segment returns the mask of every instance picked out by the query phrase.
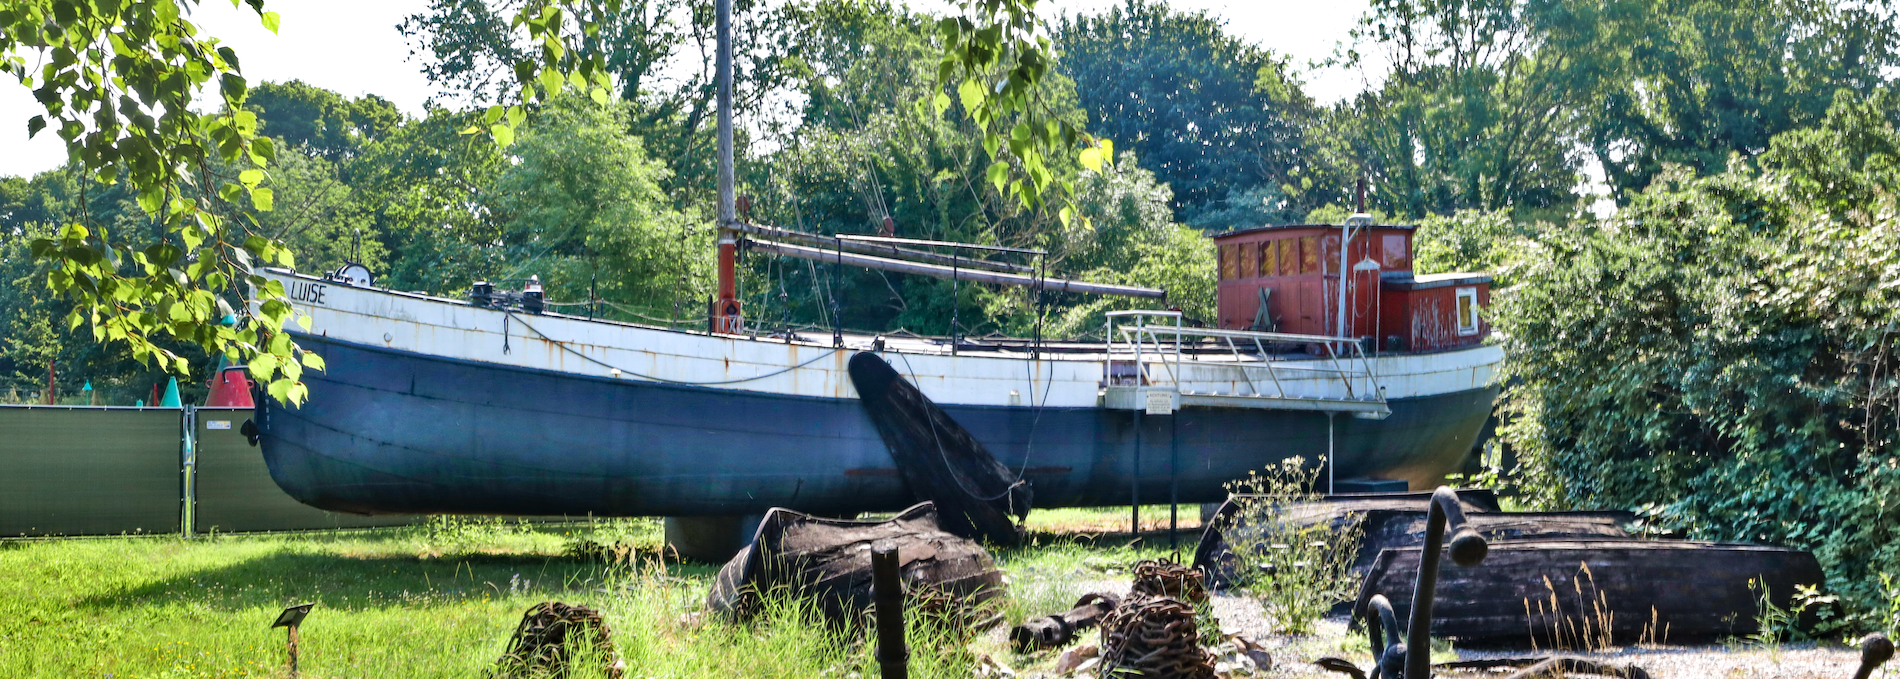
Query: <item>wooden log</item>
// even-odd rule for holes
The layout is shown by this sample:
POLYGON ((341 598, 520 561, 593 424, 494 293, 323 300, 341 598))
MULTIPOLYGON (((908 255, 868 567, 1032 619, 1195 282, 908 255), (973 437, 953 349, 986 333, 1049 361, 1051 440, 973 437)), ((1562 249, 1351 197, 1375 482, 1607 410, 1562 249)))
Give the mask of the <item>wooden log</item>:
MULTIPOLYGON (((1416 546, 1423 543, 1429 493, 1410 493, 1333 498, 1292 504, 1282 508, 1278 517, 1301 527, 1326 523, 1344 529, 1356 523, 1362 530, 1362 541, 1354 556, 1353 571, 1360 574, 1371 568, 1381 549, 1416 546)), ((1488 493, 1458 492, 1470 526, 1489 541, 1543 538, 1585 538, 1604 539, 1629 537, 1622 527, 1634 521, 1633 513, 1621 511, 1498 513, 1488 493)), ((1244 501, 1244 497, 1229 500, 1206 525, 1192 564, 1207 571, 1210 585, 1219 588, 1231 586, 1235 576, 1233 551, 1226 538, 1228 531, 1245 531, 1236 500, 1244 501)))
POLYGON ((872 544, 886 539, 896 547, 903 580, 924 613, 951 617, 959 625, 981 628, 1001 620, 990 604, 1005 594, 1004 576, 982 545, 941 530, 936 507, 927 501, 907 509, 888 521, 858 521, 815 517, 782 508, 771 509, 762 520, 753 542, 720 569, 705 603, 710 611, 736 619, 747 619, 759 612, 764 592, 781 593, 813 603, 828 620, 839 624, 859 622, 873 601, 872 544), (925 604, 949 608, 930 610, 925 604))
MULTIPOLYGON (((1437 589, 1431 634, 1476 644, 1557 649, 1633 643, 1651 639, 1658 642, 1700 641, 1757 632, 1757 591, 1750 588, 1751 580, 1765 585, 1774 604, 1786 608, 1792 601, 1797 585, 1819 585, 1824 578, 1812 553, 1785 548, 1702 542, 1584 539, 1495 541, 1483 565, 1477 568, 1445 567, 1437 589)), ((1421 549, 1406 547, 1383 550, 1366 576, 1354 609, 1362 612, 1372 595, 1385 595, 1401 617, 1409 613, 1421 549)))
POLYGON ((1096 627, 1119 605, 1120 597, 1109 593, 1089 593, 1080 598, 1071 610, 1062 613, 1029 620, 1011 630, 1010 638, 1016 652, 1023 653, 1064 646, 1075 641, 1079 632, 1096 627))

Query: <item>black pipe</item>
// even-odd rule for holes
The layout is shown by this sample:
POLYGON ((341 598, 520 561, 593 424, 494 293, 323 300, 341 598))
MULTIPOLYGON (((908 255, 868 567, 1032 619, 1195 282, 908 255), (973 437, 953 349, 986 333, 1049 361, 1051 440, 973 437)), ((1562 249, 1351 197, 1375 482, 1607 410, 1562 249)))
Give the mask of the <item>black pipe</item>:
POLYGON ((1875 669, 1892 658, 1895 653, 1895 645, 1885 636, 1878 633, 1866 635, 1860 642, 1862 653, 1861 664, 1855 675, 1855 679, 1869 679, 1875 669))
POLYGON ((1407 632, 1407 651, 1404 666, 1404 679, 1427 679, 1430 675, 1430 634, 1431 614, 1446 529, 1455 532, 1450 549, 1454 562, 1469 568, 1481 563, 1488 552, 1488 546, 1483 537, 1468 525, 1456 493, 1446 486, 1440 486, 1434 491, 1428 514, 1425 538, 1407 632))
POLYGON ((887 540, 880 540, 872 544, 873 593, 878 643, 876 656, 881 667, 881 678, 886 679, 908 679, 908 652, 905 645, 904 612, 904 600, 900 576, 897 544, 887 540))
POLYGON ((1394 610, 1386 596, 1374 594, 1369 600, 1366 622, 1371 652, 1375 661, 1369 679, 1380 679, 1382 671, 1388 679, 1395 679, 1402 670, 1406 646, 1401 640, 1404 631, 1399 627, 1394 610))

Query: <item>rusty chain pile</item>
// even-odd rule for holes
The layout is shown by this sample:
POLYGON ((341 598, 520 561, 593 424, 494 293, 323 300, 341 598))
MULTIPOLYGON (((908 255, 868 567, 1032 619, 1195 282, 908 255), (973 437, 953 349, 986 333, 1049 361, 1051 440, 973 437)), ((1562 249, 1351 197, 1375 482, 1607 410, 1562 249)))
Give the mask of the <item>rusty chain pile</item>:
POLYGON ((1200 570, 1164 559, 1160 560, 1150 560, 1139 561, 1133 568, 1134 581, 1130 591, 1136 595, 1166 597, 1192 603, 1201 603, 1208 600, 1207 590, 1203 584, 1203 575, 1200 570))
POLYGON ((1145 560, 1136 564, 1131 594, 1102 622, 1102 634, 1100 676, 1104 678, 1140 677, 1152 679, 1214 679, 1214 658, 1202 646, 1193 603, 1207 600, 1199 571, 1168 561, 1145 560))
POLYGON ((510 641, 508 650, 497 662, 496 678, 532 677, 564 677, 578 644, 592 643, 608 679, 619 679, 622 675, 624 663, 616 659, 611 630, 598 612, 585 606, 571 605, 556 601, 537 603, 527 610, 510 641))

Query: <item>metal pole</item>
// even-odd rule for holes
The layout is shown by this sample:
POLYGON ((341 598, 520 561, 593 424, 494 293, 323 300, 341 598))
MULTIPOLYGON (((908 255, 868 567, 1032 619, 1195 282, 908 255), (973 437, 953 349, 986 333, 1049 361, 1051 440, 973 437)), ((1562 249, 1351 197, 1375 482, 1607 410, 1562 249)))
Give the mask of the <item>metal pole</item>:
POLYGON ((1172 413, 1169 417, 1170 432, 1170 549, 1175 551, 1176 560, 1179 561, 1178 525, 1178 441, 1177 415, 1172 413))
POLYGON ((1036 311, 1035 342, 1032 357, 1039 358, 1042 341, 1043 318, 1044 312, 1042 282, 1046 274, 1046 254, 1038 255, 1037 274, 1038 283, 1034 289, 1036 311))
POLYGON ((191 404, 184 404, 181 417, 183 431, 181 441, 181 533, 184 538, 193 538, 195 518, 195 426, 196 408, 191 404))
POLYGON ((1337 329, 1335 336, 1340 337, 1345 337, 1347 333, 1346 323, 1347 307, 1347 284, 1349 280, 1347 269, 1349 243, 1351 238, 1351 228, 1352 220, 1348 219, 1342 226, 1342 238, 1340 246, 1340 260, 1338 272, 1338 301, 1336 325, 1337 329))
MULTIPOLYGON (((1143 403, 1138 403, 1133 415, 1135 432, 1131 474, 1131 533, 1139 537, 1140 492, 1139 494, 1141 446, 1143 423, 1143 403)), ((1146 393, 1138 390, 1138 394, 1146 393)))
POLYGON ((1140 460, 1142 432, 1142 415, 1145 404, 1146 390, 1148 386, 1142 361, 1143 333, 1145 329, 1145 316, 1137 316, 1137 323, 1134 335, 1134 356, 1137 388, 1135 393, 1139 398, 1136 403, 1133 418, 1135 433, 1131 472, 1131 532, 1139 538, 1139 506, 1140 460))
POLYGON ((1336 413, 1327 411, 1328 425, 1328 453, 1326 461, 1328 488, 1328 495, 1335 494, 1336 447, 1335 442, 1335 432, 1334 428, 1336 413))
POLYGON ((901 581, 898 548, 894 542, 880 539, 872 545, 873 594, 878 643, 876 657, 880 665, 882 679, 907 679, 908 673, 907 663, 908 653, 905 643, 904 612, 904 598, 901 581))
POLYGON ((960 325, 959 314, 960 308, 959 289, 959 268, 954 249, 952 251, 952 275, 951 279, 953 284, 951 336, 952 342, 952 355, 957 355, 960 342, 960 325))
POLYGON ((717 128, 718 162, 717 181, 718 203, 718 298, 712 308, 712 327, 715 332, 738 333, 742 324, 738 311, 736 277, 737 235, 732 229, 736 214, 732 97, 733 77, 731 26, 732 0, 716 0, 717 78, 717 128))
POLYGON ((289 676, 294 679, 298 676, 298 660, 299 656, 298 641, 298 625, 293 624, 287 627, 288 633, 287 638, 289 670, 289 676))

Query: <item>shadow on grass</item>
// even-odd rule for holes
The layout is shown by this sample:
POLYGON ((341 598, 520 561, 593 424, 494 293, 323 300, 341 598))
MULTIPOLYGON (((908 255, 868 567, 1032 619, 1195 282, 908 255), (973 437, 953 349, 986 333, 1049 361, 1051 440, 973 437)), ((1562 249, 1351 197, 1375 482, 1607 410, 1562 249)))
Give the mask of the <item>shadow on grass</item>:
POLYGON ((496 599, 519 595, 551 598, 603 588, 612 566, 598 559, 537 555, 461 555, 427 559, 399 555, 357 556, 317 553, 278 552, 227 564, 181 573, 115 592, 91 595, 78 600, 78 606, 97 609, 118 609, 170 604, 198 606, 228 612, 314 601, 324 606, 383 607, 420 607, 486 597, 496 599))

